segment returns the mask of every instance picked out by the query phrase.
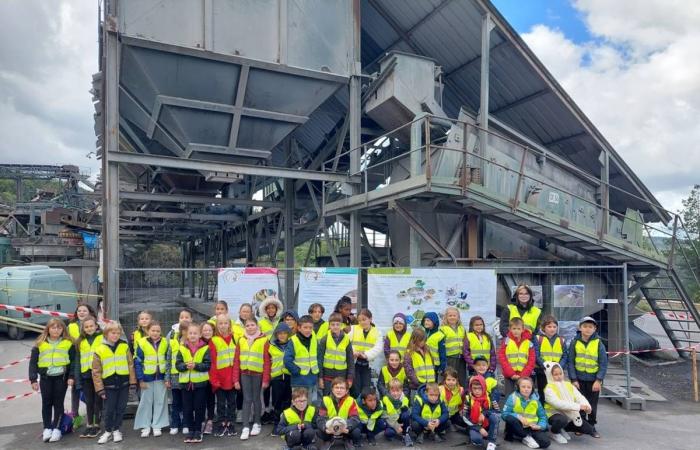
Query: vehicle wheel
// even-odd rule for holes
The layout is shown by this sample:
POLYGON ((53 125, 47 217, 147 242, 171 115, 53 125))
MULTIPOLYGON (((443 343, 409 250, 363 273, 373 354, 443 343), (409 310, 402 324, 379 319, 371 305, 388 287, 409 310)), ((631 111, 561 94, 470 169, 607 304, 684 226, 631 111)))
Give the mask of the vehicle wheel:
POLYGON ((20 340, 24 338, 25 331, 22 329, 13 326, 9 326, 8 329, 7 333, 9 338, 13 340, 20 340))

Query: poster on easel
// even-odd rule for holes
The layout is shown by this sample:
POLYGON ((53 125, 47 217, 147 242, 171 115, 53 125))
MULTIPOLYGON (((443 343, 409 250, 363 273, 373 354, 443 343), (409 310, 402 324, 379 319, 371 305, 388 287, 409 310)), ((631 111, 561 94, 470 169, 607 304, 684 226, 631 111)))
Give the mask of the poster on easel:
POLYGON ((334 268, 302 268, 299 280, 298 303, 298 311, 300 316, 306 314, 310 305, 316 303, 323 305, 325 309, 324 320, 327 320, 339 299, 344 296, 351 298, 353 305, 353 311, 355 315, 357 308, 357 295, 359 270, 355 268, 332 267, 334 268))
POLYGON ((218 300, 225 300, 228 304, 230 314, 236 317, 241 304, 246 303, 252 304, 254 313, 258 318, 258 307, 266 298, 271 297, 278 298, 279 289, 278 272, 277 268, 255 267, 247 268, 222 268, 218 270, 217 286, 218 300))

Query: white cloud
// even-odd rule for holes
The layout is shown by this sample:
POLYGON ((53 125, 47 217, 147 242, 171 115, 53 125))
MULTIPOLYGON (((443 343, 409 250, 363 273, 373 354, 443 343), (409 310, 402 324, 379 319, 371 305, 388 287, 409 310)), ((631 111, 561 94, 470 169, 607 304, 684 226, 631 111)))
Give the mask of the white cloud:
POLYGON ((700 182, 700 60, 697 56, 700 48, 700 2, 658 0, 641 2, 632 0, 576 0, 575 7, 581 11, 593 39, 585 43, 573 43, 560 31, 538 24, 522 37, 587 115, 667 209, 676 210, 680 207, 680 199, 688 194, 693 184, 700 182))
POLYGON ((5 163, 74 164, 89 170, 94 175, 98 174, 100 162, 85 157, 96 148, 92 116, 94 112, 89 91, 93 73, 97 71, 97 2, 77 1, 7 0, 0 3, 0 136, 0 160, 5 163))

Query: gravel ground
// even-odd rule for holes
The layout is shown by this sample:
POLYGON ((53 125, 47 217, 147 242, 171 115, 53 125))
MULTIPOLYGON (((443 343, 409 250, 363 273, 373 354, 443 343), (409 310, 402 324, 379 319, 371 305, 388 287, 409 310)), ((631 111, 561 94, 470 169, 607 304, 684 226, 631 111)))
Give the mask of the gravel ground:
POLYGON ((691 361, 684 359, 676 363, 654 367, 650 367, 632 359, 631 366, 631 375, 646 384, 653 390, 672 401, 688 401, 692 400, 693 391, 691 377, 691 361))

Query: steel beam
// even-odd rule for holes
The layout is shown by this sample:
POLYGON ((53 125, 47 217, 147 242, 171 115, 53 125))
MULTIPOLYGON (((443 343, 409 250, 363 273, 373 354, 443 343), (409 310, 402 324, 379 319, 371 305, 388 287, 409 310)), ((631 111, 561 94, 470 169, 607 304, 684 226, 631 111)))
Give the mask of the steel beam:
POLYGON ((233 215, 202 214, 182 212, 169 212, 147 211, 122 211, 120 215, 123 217, 134 218, 172 219, 184 219, 196 221, 238 222, 242 223, 241 216, 233 215))
POLYGON ((294 277, 295 257, 294 252, 295 248, 294 241, 294 213, 295 193, 294 180, 285 178, 284 183, 285 206, 284 215, 284 240, 285 262, 285 291, 284 300, 287 308, 294 308, 295 304, 295 292, 294 277))
MULTIPOLYGON (((239 77, 235 102, 234 103, 236 107, 241 108, 243 107, 247 86, 248 78, 249 80, 250 66, 245 64, 241 69, 239 77)), ((229 147, 234 148, 238 141, 238 136, 240 128, 241 114, 237 114, 233 116, 229 139, 229 147)))
POLYGON ((528 102, 538 98, 550 92, 550 88, 544 88, 533 93, 513 101, 494 110, 490 111, 490 114, 495 115, 504 112, 528 102))
POLYGON ((451 2, 453 0, 444 0, 432 9, 429 13, 422 17, 419 21, 414 24, 407 30, 402 34, 400 38, 391 43, 383 53, 388 53, 391 49, 397 45, 407 37, 409 37, 422 25, 432 18, 451 2))
POLYGON ((121 191, 119 195, 121 200, 130 200, 142 202, 179 203, 202 204, 242 205, 245 206, 259 206, 267 208, 283 208, 283 203, 279 202, 234 198, 198 196, 158 193, 136 192, 121 191))
POLYGON ((448 250, 436 239, 407 211, 397 203, 393 202, 392 208, 408 223, 411 229, 416 231, 430 246, 436 250, 441 257, 456 260, 453 254, 448 250))
MULTIPOLYGON (((360 172, 361 156, 361 99, 362 95, 361 84, 361 13, 360 0, 353 0, 352 5, 353 25, 352 74, 349 87, 349 114, 350 160, 350 173, 354 174, 360 172)), ((361 220, 359 211, 354 211, 350 214, 349 233, 350 267, 358 267, 362 266, 361 241, 361 220)), ((360 194, 360 186, 356 184, 353 188, 353 194, 360 194)), ((358 302, 362 304, 362 295, 360 291, 358 302)))
MULTIPOLYGON (((111 160, 118 163, 146 165, 192 170, 216 172, 224 174, 228 173, 244 175, 253 175, 276 178, 324 181, 346 183, 360 183, 360 177, 334 172, 320 172, 298 169, 257 165, 250 165, 199 160, 186 160, 174 157, 149 155, 121 152, 113 152, 111 160)), ((359 166, 359 155, 358 157, 358 168, 359 166)))

